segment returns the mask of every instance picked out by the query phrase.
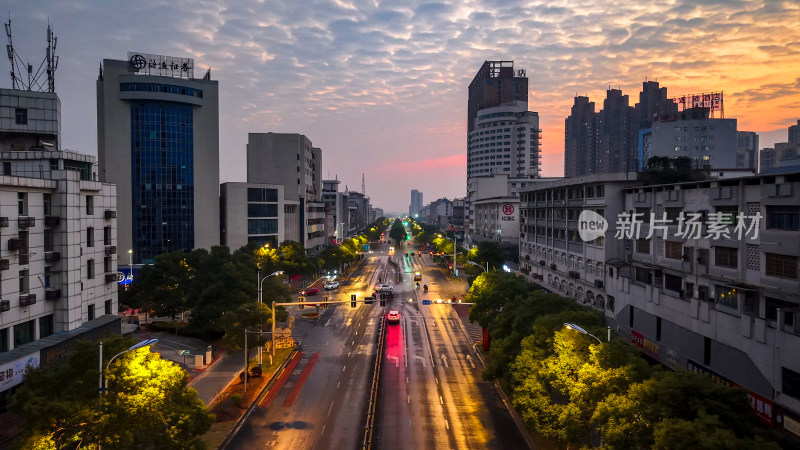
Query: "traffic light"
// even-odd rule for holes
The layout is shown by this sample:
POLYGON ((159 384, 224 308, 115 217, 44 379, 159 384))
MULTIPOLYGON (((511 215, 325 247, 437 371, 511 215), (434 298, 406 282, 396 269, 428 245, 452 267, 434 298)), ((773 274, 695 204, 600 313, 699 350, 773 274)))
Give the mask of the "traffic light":
POLYGON ((356 294, 351 294, 351 308, 355 308, 356 306, 356 294))
POLYGON ((321 306, 322 306, 322 308, 326 309, 328 308, 328 304, 329 296, 325 295, 327 296, 323 296, 323 302, 321 306))
POLYGON ((301 302, 298 306, 298 307, 300 310, 304 309, 304 305, 302 303, 303 301, 304 303, 306 298, 304 296, 300 296, 298 299, 299 302, 301 302))
POLYGON ((385 306, 385 300, 382 298, 380 301, 380 306, 385 306))

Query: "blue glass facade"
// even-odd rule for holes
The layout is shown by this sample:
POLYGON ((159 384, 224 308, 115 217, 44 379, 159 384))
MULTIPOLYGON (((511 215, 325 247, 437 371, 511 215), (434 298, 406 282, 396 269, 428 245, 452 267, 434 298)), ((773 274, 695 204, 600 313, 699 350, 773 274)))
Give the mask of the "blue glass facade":
POLYGON ((133 231, 133 249, 137 262, 152 263, 158 254, 179 250, 190 251, 194 248, 193 114, 192 105, 155 101, 133 101, 131 105, 131 146, 133 190, 132 195, 133 231))

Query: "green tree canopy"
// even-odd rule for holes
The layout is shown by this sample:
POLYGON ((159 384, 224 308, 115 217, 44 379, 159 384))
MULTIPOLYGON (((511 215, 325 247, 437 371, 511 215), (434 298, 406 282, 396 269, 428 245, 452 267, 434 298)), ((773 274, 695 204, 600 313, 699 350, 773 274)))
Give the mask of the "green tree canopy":
POLYGON ((530 289, 526 282, 512 274, 494 271, 480 275, 473 283, 465 298, 466 302, 473 303, 469 312, 469 318, 471 322, 476 322, 486 329, 508 302, 527 293, 530 289))
MULTIPOLYGON (((127 352, 114 360, 106 373, 108 390, 98 402, 98 343, 81 341, 75 347, 65 362, 55 365, 45 365, 27 372, 25 382, 18 390, 13 399, 13 408, 26 420, 26 432, 17 443, 22 448, 96 448, 99 443, 106 449, 162 448, 173 449, 201 449, 203 445, 198 436, 206 432, 214 421, 195 391, 187 386, 189 376, 174 363, 162 359, 146 347, 127 352)), ((103 366, 116 354, 130 347, 135 341, 120 335, 104 340, 103 366)))

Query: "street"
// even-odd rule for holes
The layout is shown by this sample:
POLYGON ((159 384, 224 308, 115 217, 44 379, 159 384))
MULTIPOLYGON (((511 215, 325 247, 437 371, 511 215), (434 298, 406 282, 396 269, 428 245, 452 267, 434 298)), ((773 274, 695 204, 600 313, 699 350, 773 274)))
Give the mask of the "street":
POLYGON ((367 255, 351 278, 336 291, 328 292, 332 300, 348 300, 352 292, 361 300, 379 281, 396 285, 394 299, 381 308, 377 299, 373 304, 359 303, 355 309, 346 304, 331 306, 316 322, 297 320, 293 334, 301 343, 301 353, 289 366, 291 372, 281 378, 247 420, 228 448, 339 449, 360 447, 362 442, 373 366, 376 357, 379 322, 389 310, 401 312, 400 324, 387 324, 372 447, 381 449, 410 448, 526 448, 525 443, 492 384, 481 379, 482 368, 469 339, 447 299, 464 294, 464 284, 453 284, 433 264, 429 255, 408 257, 402 251, 391 257, 379 251, 367 255), (414 272, 420 272, 430 292, 415 289, 414 272), (402 281, 395 284, 397 273, 389 258, 397 262, 402 281), (432 305, 423 305, 422 300, 432 300, 432 305))

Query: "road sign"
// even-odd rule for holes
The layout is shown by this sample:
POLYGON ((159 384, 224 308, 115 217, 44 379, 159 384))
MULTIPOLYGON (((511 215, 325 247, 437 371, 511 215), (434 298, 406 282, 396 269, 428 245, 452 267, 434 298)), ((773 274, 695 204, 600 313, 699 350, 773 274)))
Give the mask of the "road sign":
POLYGON ((285 348, 292 348, 294 345, 294 339, 291 337, 283 337, 279 338, 276 338, 275 343, 275 347, 276 349, 285 348))
POLYGON ((184 356, 191 356, 191 354, 190 350, 180 350, 178 351, 179 355, 184 356))
POLYGON ((431 300, 423 300, 422 303, 424 305, 431 305, 431 300))

